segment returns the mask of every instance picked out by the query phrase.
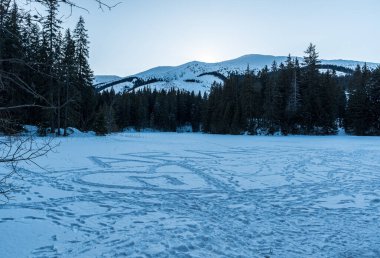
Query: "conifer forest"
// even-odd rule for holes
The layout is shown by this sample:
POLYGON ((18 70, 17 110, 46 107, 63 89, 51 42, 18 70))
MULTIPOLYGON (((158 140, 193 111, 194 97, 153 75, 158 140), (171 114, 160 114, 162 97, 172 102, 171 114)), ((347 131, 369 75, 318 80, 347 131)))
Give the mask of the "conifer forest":
POLYGON ((335 71, 345 68, 330 66, 327 72, 320 72, 319 56, 315 45, 310 44, 305 52, 304 62, 300 63, 297 59, 290 56, 284 63, 275 63, 259 71, 251 71, 248 65, 245 74, 230 73, 222 85, 215 82, 208 93, 190 92, 181 89, 161 90, 152 89, 147 87, 116 94, 113 90, 100 92, 92 87, 93 73, 88 62, 89 54, 89 40, 84 19, 80 18, 75 28, 63 30, 58 15, 58 6, 52 1, 47 10, 48 15, 41 21, 19 9, 15 3, 0 16, 0 62, 2 131, 7 134, 18 133, 25 124, 38 126, 40 135, 45 135, 50 132, 65 135, 68 127, 74 127, 84 131, 94 131, 101 135, 129 128, 141 129, 148 128, 163 131, 175 131, 183 127, 191 127, 191 131, 221 134, 284 134, 331 135, 337 133, 339 128, 344 128, 349 133, 355 135, 380 135, 380 68, 370 69, 366 66, 358 66, 355 70, 345 69, 348 73, 344 76, 337 76, 335 71))

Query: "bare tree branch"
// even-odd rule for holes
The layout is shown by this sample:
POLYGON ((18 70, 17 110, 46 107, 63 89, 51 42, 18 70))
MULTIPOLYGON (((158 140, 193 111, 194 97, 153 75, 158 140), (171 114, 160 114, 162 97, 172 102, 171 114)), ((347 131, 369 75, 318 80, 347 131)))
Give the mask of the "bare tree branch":
MULTIPOLYGON (((6 88, 6 84, 12 84, 20 90, 28 94, 32 99, 31 103, 20 104, 11 106, 3 106, 2 92, 0 92, 0 129, 5 129, 10 132, 8 136, 4 135, 0 135, 0 168, 5 167, 9 167, 9 172, 4 173, 0 169, 0 196, 4 197, 7 202, 13 190, 12 186, 8 181, 15 175, 22 178, 19 172, 19 163, 23 162, 39 166, 34 160, 38 158, 47 155, 55 146, 50 138, 46 140, 40 139, 36 139, 34 134, 24 135, 13 129, 11 117, 7 118, 9 111, 18 109, 33 108, 52 109, 57 110, 63 108, 75 100, 69 99, 62 104, 56 105, 41 94, 37 92, 34 86, 27 83, 17 74, 7 70, 2 69, 6 64, 21 65, 29 69, 38 73, 43 73, 34 67, 39 66, 44 64, 30 64, 21 59, 12 58, 8 59, 1 59, 2 55, 0 55, 0 91, 2 91, 6 88), (33 101, 38 100, 39 105, 33 101)), ((0 0, 0 28, 4 33, 13 34, 4 27, 4 15, 8 14, 13 0, 0 0)), ((91 0, 96 4, 100 10, 108 9, 108 11, 122 3, 108 0, 91 0)), ((57 0, 60 4, 69 6, 72 12, 73 7, 89 12, 87 8, 83 6, 83 2, 78 0, 57 0)), ((30 6, 30 10, 23 10, 27 14, 36 13, 30 17, 35 21, 41 21, 44 16, 37 10, 30 6)), ((44 5, 49 4, 49 0, 23 0, 25 5, 36 3, 44 5)), ((44 74, 47 76, 53 78, 52 74, 44 74)), ((0 34, 0 44, 2 39, 0 34)))

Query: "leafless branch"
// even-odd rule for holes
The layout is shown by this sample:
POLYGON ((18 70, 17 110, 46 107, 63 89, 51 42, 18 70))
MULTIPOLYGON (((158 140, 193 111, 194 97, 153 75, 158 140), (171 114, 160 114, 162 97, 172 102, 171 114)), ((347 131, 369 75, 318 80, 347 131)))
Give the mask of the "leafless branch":
POLYGON ((40 157, 45 156, 53 149, 57 146, 53 143, 53 138, 41 138, 37 140, 33 134, 28 135, 0 136, 0 166, 8 167, 9 170, 10 171, 4 174, 0 174, 0 196, 4 197, 0 201, 0 202, 9 201, 10 195, 14 190, 14 186, 8 183, 10 179, 16 176, 23 178, 19 172, 19 163, 30 163, 39 166, 34 160, 40 157))
MULTIPOLYGON (((55 146, 50 138, 38 139, 32 134, 28 135, 18 134, 17 129, 9 135, 0 135, 0 168, 8 167, 9 172, 5 173, 0 170, 0 196, 4 197, 7 202, 13 190, 12 186, 8 181, 15 175, 21 176, 19 172, 19 163, 26 163, 33 164, 39 167, 35 160, 40 157, 47 155, 55 146)), ((13 130, 10 125, 12 121, 6 114, 13 110, 27 108, 35 108, 52 109, 57 110, 62 108, 75 100, 69 99, 62 104, 56 105, 41 94, 38 93, 34 86, 28 84, 17 74, 1 69, 2 65, 9 63, 22 65, 34 72, 43 73, 35 68, 45 64, 28 64, 22 59, 14 59, 0 59, 0 90, 1 91, 6 88, 6 84, 10 84, 14 85, 24 92, 31 96, 31 103, 27 103, 11 106, 4 106, 2 102, 2 97, 0 91, 0 128, 4 127, 8 130, 13 130), (38 100, 39 105, 33 101, 38 100)), ((30 18, 34 21, 41 21, 44 15, 38 12, 38 8, 35 8, 30 5, 29 11, 27 5, 34 3, 45 5, 49 3, 49 0, 23 0, 25 5, 23 9, 24 13, 28 15, 34 13, 30 18)), ((109 0, 92 0, 93 3, 97 5, 100 10, 110 10, 122 3, 109 0)), ((83 4, 82 0, 58 0, 59 3, 70 7, 72 13, 73 8, 80 9, 89 12, 83 4)), ((0 0, 0 16, 8 13, 12 2, 11 0, 0 0)), ((45 75, 54 78, 50 73, 45 75)), ((3 25, 1 28, 5 29, 3 25)))

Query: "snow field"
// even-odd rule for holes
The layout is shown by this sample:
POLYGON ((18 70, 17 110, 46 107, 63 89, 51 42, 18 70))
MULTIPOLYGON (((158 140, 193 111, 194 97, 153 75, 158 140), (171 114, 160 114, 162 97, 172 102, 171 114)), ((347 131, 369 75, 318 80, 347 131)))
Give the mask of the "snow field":
POLYGON ((263 137, 162 133, 121 133, 105 137, 79 137, 61 139, 58 148, 46 157, 40 158, 37 163, 48 171, 22 163, 23 180, 15 178, 13 183, 19 187, 12 201, 0 207, 0 257, 226 257, 380 257, 380 137, 302 137, 263 137))

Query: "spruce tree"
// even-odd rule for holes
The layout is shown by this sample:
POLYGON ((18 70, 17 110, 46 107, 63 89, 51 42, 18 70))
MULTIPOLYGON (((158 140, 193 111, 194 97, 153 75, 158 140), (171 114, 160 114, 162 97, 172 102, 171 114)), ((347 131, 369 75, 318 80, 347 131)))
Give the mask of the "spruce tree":
MULTIPOLYGON (((25 70, 25 63, 19 61, 23 60, 24 54, 22 45, 21 26, 21 16, 17 5, 14 1, 10 8, 8 14, 4 17, 3 26, 3 32, 2 47, 0 59, 3 58, 1 67, 0 76, 1 87, 3 91, 2 95, 4 103, 3 106, 18 106, 16 105, 27 103, 28 99, 23 90, 23 82, 25 70)), ((27 116, 22 110, 12 110, 8 112, 8 116, 13 118, 7 120, 12 124, 25 123, 27 116)))
POLYGON ((67 136, 67 128, 69 124, 69 120, 74 121, 74 117, 78 114, 75 113, 74 105, 71 103, 79 100, 75 97, 79 93, 76 87, 73 86, 76 81, 77 77, 76 69, 75 50, 75 44, 72 38, 71 33, 68 28, 65 33, 63 44, 63 55, 61 64, 62 68, 62 82, 64 85, 64 104, 63 102, 64 108, 64 135, 67 136))
POLYGON ((264 112, 265 124, 268 129, 268 133, 272 134, 279 129, 280 116, 281 100, 280 91, 278 83, 278 70, 277 63, 274 61, 271 68, 271 73, 268 81, 265 85, 264 92, 264 107, 263 105, 264 112))
MULTIPOLYGON (((45 52, 46 58, 45 62, 43 62, 44 66, 44 70, 45 74, 48 74, 47 85, 47 98, 51 107, 56 106, 57 101, 56 96, 59 89, 58 83, 55 80, 58 76, 59 53, 56 52, 59 47, 60 41, 59 35, 61 22, 58 18, 58 9, 59 7, 58 0, 51 0, 45 1, 43 3, 47 9, 47 14, 43 22, 43 42, 42 51, 45 52)), ((54 134, 57 124, 57 114, 56 109, 52 108, 49 115, 50 117, 50 124, 51 130, 54 134)))
POLYGON ((93 73, 91 69, 88 61, 89 57, 89 47, 88 32, 85 27, 85 23, 83 18, 81 15, 74 31, 74 35, 73 37, 75 42, 76 56, 77 68, 78 78, 78 82, 81 87, 91 87, 92 85, 93 73))
POLYGON ((250 70, 249 65, 244 75, 244 76, 242 88, 242 97, 241 101, 242 109, 242 115, 244 123, 243 127, 249 134, 253 134, 255 129, 254 128, 254 121, 253 123, 255 110, 254 109, 254 87, 253 89, 255 77, 254 79, 254 73, 250 70))
POLYGON ((316 50, 316 46, 311 43, 305 52, 304 61, 304 66, 303 73, 301 77, 301 93, 300 91, 301 99, 301 123, 303 126, 303 132, 308 134, 313 133, 317 122, 319 113, 322 112, 321 107, 317 102, 318 98, 318 90, 320 86, 319 77, 318 65, 320 65, 319 56, 316 50))
POLYGON ((77 79, 76 86, 81 94, 80 105, 81 114, 80 115, 80 125, 79 127, 83 130, 88 130, 91 126, 91 122, 94 114, 94 110, 88 106, 88 101, 92 102, 94 100, 88 99, 92 97, 92 85, 93 73, 91 69, 88 61, 89 57, 89 45, 88 34, 83 17, 81 16, 75 28, 73 38, 75 42, 75 47, 76 51, 75 56, 77 67, 77 79))
POLYGON ((372 80, 370 92, 370 105, 371 118, 373 130, 373 134, 380 135, 380 66, 373 71, 372 76, 372 80))
POLYGON ((369 130, 370 113, 368 93, 368 89, 370 76, 369 75, 370 73, 366 65, 362 69, 358 65, 354 73, 350 84, 350 88, 347 112, 345 120, 345 128, 347 132, 358 135, 367 135, 369 130))
POLYGON ((106 135, 108 131, 107 130, 107 126, 105 116, 105 114, 103 110, 100 110, 96 115, 94 123, 94 125, 93 129, 97 136, 102 136, 106 135))

